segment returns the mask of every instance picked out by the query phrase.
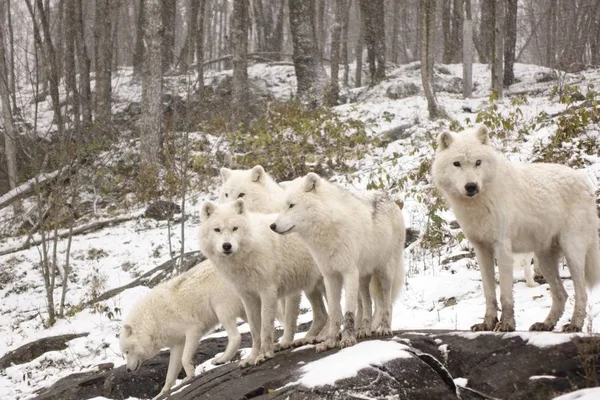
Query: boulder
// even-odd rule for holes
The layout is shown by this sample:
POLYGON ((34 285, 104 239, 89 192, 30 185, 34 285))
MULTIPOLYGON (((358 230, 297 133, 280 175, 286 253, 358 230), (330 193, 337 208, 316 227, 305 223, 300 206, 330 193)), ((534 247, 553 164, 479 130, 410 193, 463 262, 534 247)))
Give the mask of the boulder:
POLYGON ((14 364, 21 364, 29 362, 37 358, 47 352, 63 350, 68 347, 67 342, 77 338, 87 336, 89 333, 80 333, 78 334, 67 334, 43 338, 26 344, 6 354, 0 358, 0 369, 5 369, 14 364))
POLYGON ((144 213, 144 217, 159 220, 167 220, 172 218, 174 214, 178 214, 181 213, 181 207, 177 204, 170 201, 158 200, 148 205, 144 213))

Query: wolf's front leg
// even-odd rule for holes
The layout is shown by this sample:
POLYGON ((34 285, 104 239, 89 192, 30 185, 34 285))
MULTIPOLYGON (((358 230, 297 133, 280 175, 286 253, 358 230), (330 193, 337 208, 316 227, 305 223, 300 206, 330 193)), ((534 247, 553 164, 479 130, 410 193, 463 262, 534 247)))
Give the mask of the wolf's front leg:
POLYGON ((195 373, 195 369, 192 360, 200 340, 204 334, 203 329, 199 328, 194 329, 186 333, 185 339, 185 343, 182 354, 182 361, 183 367, 186 373, 186 381, 194 377, 195 373))
POLYGON ((242 300, 250 327, 252 339, 252 348, 250 356, 240 361, 239 366, 242 368, 255 364, 255 361, 260 352, 261 342, 261 298, 253 294, 250 295, 243 295, 242 300))
POLYGON ((153 398, 156 399, 167 394, 174 385, 176 381, 178 375, 182 367, 182 357, 184 346, 184 342, 182 341, 174 345, 170 348, 170 352, 169 363, 165 383, 161 391, 158 395, 153 398))
POLYGON ((277 288, 275 287, 264 288, 260 295, 261 301, 261 341, 259 354, 254 361, 254 365, 257 365, 269 359, 274 357, 274 322, 277 309, 277 288))
POLYGON ((511 332, 515 330, 514 304, 513 293, 513 262, 512 252, 504 246, 496 250, 499 271, 500 293, 500 298, 502 310, 500 321, 494 326, 494 331, 503 332, 511 332))
POLYGON ((326 288, 327 303, 329 312, 329 323, 327 327, 327 334, 325 340, 316 346, 316 352, 322 352, 337 347, 338 343, 338 335, 342 317, 341 306, 341 300, 342 278, 340 274, 334 273, 326 276, 324 274, 324 280, 326 288))
POLYGON ((291 347, 294 340, 294 336, 296 331, 297 320, 300 308, 301 293, 300 292, 290 295, 285 298, 285 302, 284 327, 284 333, 275 347, 277 352, 291 347))
MULTIPOLYGON (((345 273, 343 277, 345 293, 345 301, 344 318, 343 322, 344 326, 339 346, 341 348, 353 346, 357 342, 356 335, 356 322, 355 322, 358 300, 359 278, 359 271, 354 267, 351 271, 345 273)), ((369 310, 363 309, 363 319, 366 313, 371 313, 371 306, 369 310)))
POLYGON ((372 336, 372 303, 370 290, 369 286, 371 281, 371 275, 366 275, 361 277, 359 282, 360 291, 360 302, 358 305, 362 312, 356 314, 356 322, 359 326, 358 333, 358 338, 368 337, 372 336))
POLYGON ((492 247, 485 244, 477 243, 473 243, 474 248, 479 265, 482 278, 482 283, 486 305, 486 311, 483 323, 476 324, 471 327, 471 331, 492 331, 495 327, 498 321, 497 317, 498 307, 495 289, 494 266, 494 257, 492 247))

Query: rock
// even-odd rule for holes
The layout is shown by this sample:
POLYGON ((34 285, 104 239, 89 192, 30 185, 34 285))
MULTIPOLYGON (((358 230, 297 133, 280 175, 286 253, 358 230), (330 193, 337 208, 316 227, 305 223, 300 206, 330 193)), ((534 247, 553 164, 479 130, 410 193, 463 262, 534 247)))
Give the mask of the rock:
POLYGON ((410 137, 411 133, 409 130, 412 126, 411 124, 403 124, 398 126, 397 126, 382 132, 380 136, 385 143, 389 143, 410 137))
POLYGON ((393 100, 404 98, 416 95, 420 93, 420 89, 416 84, 412 82, 407 82, 400 81, 392 83, 387 89, 386 92, 387 97, 393 100))
POLYGON ((68 334, 43 338, 26 344, 13 351, 9 352, 0 358, 0 370, 8 367, 14 364, 21 364, 29 362, 50 351, 57 351, 62 350, 68 347, 67 342, 74 339, 87 336, 89 333, 81 333, 77 334, 68 334))
POLYGON ((549 70, 545 71, 539 71, 534 74, 534 78, 537 83, 549 82, 558 80, 558 76, 556 72, 552 70, 549 70))
POLYGON ((451 77, 435 75, 434 80, 434 87, 437 92, 446 92, 456 94, 462 94, 463 90, 463 83, 462 78, 449 76, 451 77))
POLYGON ((406 230, 406 234, 405 247, 409 246, 410 244, 414 242, 419 238, 420 232, 419 230, 411 228, 407 228, 406 230))
POLYGON ((157 220, 165 220, 170 219, 174 216, 172 215, 181 213, 181 207, 178 205, 170 201, 159 200, 150 204, 145 211, 144 214, 145 217, 157 220))
MULTIPOLYGON (((377 399, 398 398, 405 400, 458 399, 457 392, 462 400, 505 399, 517 400, 534 399, 551 399, 555 396, 587 386, 592 379, 598 379, 598 372, 583 366, 582 359, 594 361, 600 357, 600 337, 594 336, 576 344, 571 335, 547 332, 482 333, 439 331, 421 331, 417 332, 397 332, 394 338, 381 338, 377 340, 398 342, 407 345, 408 357, 398 357, 378 365, 370 365, 358 370, 355 376, 342 379, 331 385, 310 388, 295 384, 303 375, 302 367, 308 363, 336 354, 337 350, 317 354, 312 347, 282 351, 272 359, 259 366, 241 369, 232 363, 208 371, 177 387, 169 399, 184 400, 207 398, 219 400, 236 399, 280 399, 301 400, 367 398, 377 399), (466 387, 455 386, 454 381, 458 378, 466 379, 466 387)), ((118 399, 133 397, 148 398, 156 395, 163 385, 168 361, 168 352, 163 352, 143 365, 137 373, 126 373, 123 367, 104 372, 90 372, 68 376, 40 393, 37 399, 87 399, 97 396, 118 399)), ((208 360, 226 347, 226 337, 203 340, 194 359, 195 365, 208 360)), ((250 347, 249 334, 243 334, 242 347, 250 347)))

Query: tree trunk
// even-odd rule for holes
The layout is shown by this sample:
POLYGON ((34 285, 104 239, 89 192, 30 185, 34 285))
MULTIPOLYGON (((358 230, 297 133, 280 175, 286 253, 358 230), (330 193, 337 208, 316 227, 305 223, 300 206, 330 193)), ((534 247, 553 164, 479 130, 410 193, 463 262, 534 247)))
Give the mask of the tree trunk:
POLYGON ((196 49, 196 43, 198 32, 198 14, 201 0, 190 0, 190 5, 188 19, 188 30, 186 43, 182 52, 181 63, 182 61, 182 70, 187 71, 189 67, 194 61, 194 56, 196 49))
POLYGON ((503 67, 504 45, 504 28, 505 10, 503 1, 496 1, 494 8, 493 52, 491 73, 492 77, 492 88, 496 93, 498 97, 502 97, 503 85, 503 67))
POLYGON ((452 0, 442 0, 442 5, 441 6, 442 10, 441 21, 442 30, 443 46, 443 50, 442 63, 446 64, 450 64, 452 62, 453 50, 453 44, 452 42, 453 38, 451 32, 451 12, 452 0))
POLYGON ((205 14, 207 11, 206 4, 206 0, 199 0, 198 21, 197 27, 196 42, 196 59, 197 65, 198 85, 198 89, 201 93, 204 87, 204 65, 203 67, 204 59, 204 36, 205 14))
POLYGON ((144 55, 142 86, 142 114, 140 120, 141 146, 141 159, 147 168, 157 168, 160 162, 161 152, 162 117, 163 113, 162 104, 163 87, 162 74, 162 42, 163 38, 162 31, 163 27, 161 14, 162 8, 162 0, 146 0, 144 23, 144 55))
POLYGON ((471 11, 471 0, 465 0, 464 7, 465 5, 465 18, 463 26, 463 97, 468 98, 472 96, 472 86, 473 50, 473 27, 471 11))
POLYGON ((434 63, 435 49, 435 20, 436 0, 420 0, 420 16, 419 20, 420 38, 420 49, 421 71, 423 89, 428 103, 428 110, 430 119, 436 119, 445 115, 441 107, 438 103, 433 86, 434 63))
POLYGON ((289 0, 290 27, 293 44, 293 59, 297 81, 297 92, 299 97, 305 101, 313 105, 319 104, 323 100, 324 89, 327 79, 327 75, 323 66, 315 36, 315 30, 313 17, 314 11, 311 6, 312 2, 303 0, 289 0))
POLYGON ((9 55, 7 62, 8 62, 7 68, 10 75, 9 86, 9 90, 11 95, 12 103, 12 109, 14 113, 18 108, 16 100, 16 86, 15 63, 14 56, 15 52, 14 47, 15 43, 14 36, 12 20, 11 4, 11 0, 6 0, 7 26, 8 33, 9 55))
POLYGON ((450 31, 452 39, 452 52, 451 63, 457 63, 461 62, 462 32, 463 34, 463 20, 462 16, 463 0, 453 0, 450 31))
POLYGON ((477 36, 477 41, 474 42, 479 56, 479 61, 482 63, 490 63, 492 59, 493 48, 494 46, 493 40, 494 22, 494 4, 501 0, 495 1, 486 0, 480 2, 480 16, 479 33, 477 36))
POLYGON ((133 59, 133 72, 135 76, 140 76, 142 72, 144 44, 143 41, 144 27, 145 5, 146 0, 139 0, 139 4, 137 16, 137 20, 135 28, 136 32, 136 36, 134 52, 133 59))
POLYGON ((401 10, 401 5, 400 1, 393 0, 393 5, 392 29, 391 46, 391 59, 390 61, 394 64, 399 64, 399 34, 401 10))
POLYGON ((345 87, 348 87, 349 81, 349 55, 348 51, 349 27, 350 7, 351 9, 352 0, 343 0, 342 11, 343 14, 342 19, 342 42, 341 55, 343 66, 344 66, 343 83, 345 87))
POLYGON ((163 31, 162 57, 163 73, 170 69, 173 65, 174 60, 175 40, 176 9, 177 2, 176 0, 161 0, 162 5, 163 31))
POLYGON ((247 130, 248 116, 248 101, 249 103, 248 90, 247 57, 248 43, 248 25, 249 21, 248 8, 248 0, 234 0, 233 4, 232 17, 233 26, 231 30, 232 36, 233 64, 232 95, 232 131, 247 130))
MULTIPOLYGON (((316 31, 316 39, 319 53, 319 57, 323 58, 325 54, 325 46, 326 40, 325 36, 326 32, 325 27, 326 6, 327 0, 304 0, 306 1, 316 3, 316 21, 314 22, 316 31)), ((314 8, 314 4, 310 6, 314 8)), ((311 11, 314 13, 315 11, 311 11)))
POLYGON ((508 87, 514 83, 514 67, 516 46, 517 34, 517 16, 518 0, 507 0, 506 19, 506 38, 504 50, 504 70, 503 81, 504 87, 508 87))
POLYGON ((357 19, 359 23, 358 34, 355 51, 356 57, 355 85, 356 88, 362 86, 362 78, 363 50, 364 44, 365 26, 365 22, 362 13, 360 4, 357 4, 357 19))
POLYGON ((116 0, 96 0, 95 41, 95 70, 96 74, 95 99, 95 120, 102 128, 107 129, 111 119, 111 96, 112 86, 111 82, 112 70, 112 53, 111 32, 112 20, 111 9, 116 0))
POLYGON ((376 84, 385 78, 385 35, 384 12, 384 5, 383 0, 360 0, 361 11, 361 15, 364 21, 364 39, 367 49, 367 55, 372 85, 376 84))
POLYGON ((65 10, 66 14, 65 35, 65 78, 67 90, 67 100, 71 103, 73 128, 76 136, 80 135, 80 99, 76 81, 75 47, 76 35, 76 0, 66 0, 66 5, 65 10))
POLYGON ((339 75, 340 53, 341 32, 342 18, 342 6, 343 8, 342 0, 333 0, 334 21, 331 30, 330 66, 331 64, 330 73, 330 80, 326 102, 330 106, 338 105, 339 95, 339 75))
MULTIPOLYGON (((4 145, 9 186, 12 191, 18 184, 17 153, 17 148, 16 144, 17 132, 15 128, 13 116, 12 98, 10 88, 10 81, 6 79, 0 79, 0 105, 2 110, 4 145)), ((7 78, 9 68, 6 57, 4 23, 0 28, 0 75, 7 78)), ((0 21, 4 21, 5 15, 5 2, 0 0, 0 21)), ((14 208, 15 214, 21 211, 21 202, 14 202, 14 208)))
MULTIPOLYGON (((275 21, 271 21, 265 28, 265 51, 271 53, 281 53, 283 48, 285 11, 285 0, 280 0, 275 3, 276 6, 275 21)), ((273 60, 280 60, 279 55, 274 55, 273 60)), ((272 18, 264 18, 266 20, 272 18)))
POLYGON ((80 92, 80 100, 82 120, 85 124, 90 124, 92 121, 92 105, 91 94, 90 71, 90 65, 91 63, 85 42, 85 34, 83 20, 82 0, 75 0, 75 41, 77 54, 80 92))

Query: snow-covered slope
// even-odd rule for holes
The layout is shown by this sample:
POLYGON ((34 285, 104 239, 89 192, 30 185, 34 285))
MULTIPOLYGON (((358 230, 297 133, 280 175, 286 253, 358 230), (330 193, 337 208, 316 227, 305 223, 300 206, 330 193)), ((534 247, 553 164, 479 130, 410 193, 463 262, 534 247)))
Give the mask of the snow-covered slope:
MULTIPOLYGON (((33 248, 0 257, 4 279, 0 286, 0 355, 38 338, 65 333, 89 332, 88 336, 73 340, 65 350, 47 353, 28 363, 9 367, 0 373, 0 398, 26 399, 36 391, 71 373, 95 369, 98 364, 112 362, 116 366, 124 364, 117 340, 121 316, 126 314, 135 301, 150 289, 143 287, 128 289, 95 309, 79 309, 78 305, 99 292, 122 285, 169 259, 169 240, 166 223, 140 218, 74 238, 71 249, 73 273, 68 296, 69 316, 46 330, 42 325, 45 312, 45 296, 39 267, 40 257, 38 248, 33 248)), ((419 94, 403 95, 402 90, 410 84, 420 88, 420 75, 414 64, 389 70, 389 79, 372 88, 365 87, 347 91, 348 97, 357 101, 334 108, 340 115, 359 119, 367 123, 374 137, 400 126, 405 126, 406 134, 382 148, 374 148, 368 156, 356 161, 357 172, 349 177, 336 177, 339 183, 361 190, 376 176, 384 175, 383 188, 404 201, 404 215, 408 225, 423 232, 428 221, 428 206, 433 200, 427 163, 433 155, 432 142, 438 132, 449 127, 449 121, 432 121, 428 120, 426 100, 419 94), (402 186, 395 184, 400 179, 402 186)), ((406 250, 408 276, 406 288, 395 304, 393 329, 467 329, 482 318, 485 309, 480 277, 475 261, 470 257, 460 257, 469 251, 467 242, 454 239, 429 250, 419 239, 406 250)), ((532 121, 541 111, 552 115, 566 108, 548 97, 556 82, 536 83, 536 73, 549 71, 536 66, 516 64, 516 76, 520 81, 509 92, 519 93, 535 89, 535 95, 527 97, 527 103, 519 105, 521 121, 532 121)), ((488 107, 489 70, 486 65, 474 65, 475 94, 473 99, 464 100, 459 93, 440 92, 437 97, 450 115, 462 126, 475 123, 476 112, 488 107)), ((531 289, 524 284, 523 271, 516 271, 515 306, 517 330, 527 330, 532 323, 544 318, 550 307, 551 297, 547 284, 531 289)), ((252 79, 275 98, 286 99, 294 93, 295 79, 292 67, 257 65, 248 70, 252 79)), ((535 128, 518 139, 516 135, 495 140, 513 160, 532 160, 535 145, 546 141, 555 128, 551 125, 535 128)), ((132 81, 131 71, 122 70, 113 81, 117 111, 125 109, 130 101, 138 101, 141 93, 139 82, 132 81)), ((185 211, 191 216, 186 223, 185 248, 189 251, 197 249, 196 240, 199 206, 204 199, 216 197, 216 192, 192 194, 197 204, 185 211)), ((591 295, 586 329, 597 333, 600 325, 600 289, 591 295)), ((600 71, 588 71, 578 75, 566 75, 564 80, 576 83, 584 89, 590 84, 600 84, 600 71)), ((450 90, 462 72, 461 65, 449 65, 439 77, 440 85, 450 90)), ((596 153, 584 168, 597 188, 600 181, 600 158, 596 153)), ((559 322, 559 326, 567 322, 573 307, 573 283, 565 278, 565 287, 570 296, 564 316, 559 322)), ((170 78, 168 87, 185 96, 187 79, 170 78)), ((497 102, 499 112, 507 115, 517 107, 508 98, 497 102)), ((22 243, 25 237, 0 240, 0 250, 22 243)), ((177 227, 171 231, 171 243, 177 249, 180 245, 180 231, 177 227)), ((454 218, 450 211, 439 211, 446 223, 454 218)), ((66 242, 59 242, 59 252, 66 252, 66 242)), ((561 275, 568 278, 567 268, 561 268, 561 275)), ((50 117, 43 119, 50 130, 50 117)), ((597 125, 590 134, 599 135, 597 125)), ((43 102, 41 108, 50 112, 43 102)), ((199 372, 208 365, 198 367, 199 372)))

